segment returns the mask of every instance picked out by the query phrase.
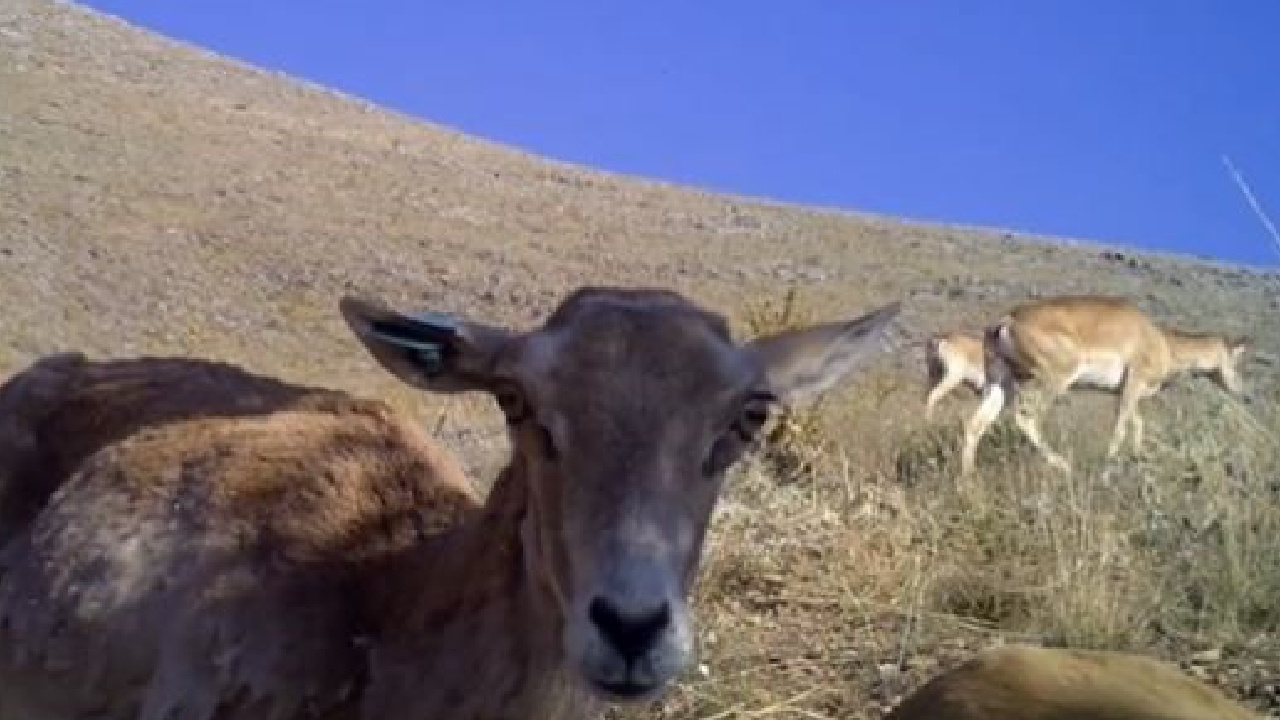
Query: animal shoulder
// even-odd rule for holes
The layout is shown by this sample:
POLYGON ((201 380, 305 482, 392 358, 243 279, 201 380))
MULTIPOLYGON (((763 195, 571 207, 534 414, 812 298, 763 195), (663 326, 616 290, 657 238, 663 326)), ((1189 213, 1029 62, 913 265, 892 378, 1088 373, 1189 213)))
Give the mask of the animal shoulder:
POLYGON ((1163 335, 1148 315, 1130 300, 1123 298, 1097 297, 1069 297, 1051 299, 1018 307, 1010 315, 1021 334, 1032 333, 1048 336, 1063 336, 1088 346, 1127 346, 1133 343, 1158 346, 1163 346, 1163 335))
POLYGON ((1143 655, 1106 651, 1071 650, 1014 645, 986 650, 959 666, 942 673, 907 698, 888 716, 890 720, 918 720, 947 717, 957 720, 1065 720, 1079 718, 1114 718, 1118 720, 1200 720, 1207 717, 1223 720, 1252 720, 1257 717, 1216 690, 1167 663, 1143 655))
MULTIPOLYGON (((458 526, 479 511, 480 501, 460 468, 417 427, 384 404, 335 394, 289 394, 245 415, 203 414, 198 406, 176 417, 161 412, 122 439, 108 441, 86 456, 6 548, 0 580, 0 644, 38 664, 59 662, 88 673, 95 679, 72 691, 17 660, 0 672, 5 683, 29 673, 16 707, 62 707, 70 717, 107 696, 131 696, 152 666, 179 671, 183 663, 155 655, 187 648, 204 656, 240 658, 220 668, 201 688, 187 687, 163 670, 151 678, 153 700, 180 704, 187 717, 206 717, 238 687, 255 686, 288 717, 293 702, 340 702, 364 662, 354 642, 358 602, 348 595, 353 584, 405 549, 458 526)), ((93 382, 61 397, 91 408, 90 394, 105 402, 105 383, 93 382)), ((9 708, 0 701, 0 719, 9 708)))
POLYGON ((1009 311, 1012 316, 1023 322, 1045 322, 1052 318, 1088 318, 1092 319, 1113 318, 1124 318, 1131 319, 1145 316, 1142 310, 1130 299, 1125 297, 1099 296, 1082 296, 1051 297, 1022 304, 1009 311))
POLYGON ((237 418, 198 418, 147 428, 91 457, 66 490, 87 495, 111 491, 128 498, 127 516, 137 518, 159 513, 169 518, 178 507, 200 519, 198 526, 210 534, 270 537, 276 551, 307 554, 335 552, 356 561, 385 542, 401 547, 424 533, 437 535, 477 511, 481 501, 454 459, 414 427, 381 405, 353 403, 333 403, 323 409, 287 409, 260 416, 237 418))

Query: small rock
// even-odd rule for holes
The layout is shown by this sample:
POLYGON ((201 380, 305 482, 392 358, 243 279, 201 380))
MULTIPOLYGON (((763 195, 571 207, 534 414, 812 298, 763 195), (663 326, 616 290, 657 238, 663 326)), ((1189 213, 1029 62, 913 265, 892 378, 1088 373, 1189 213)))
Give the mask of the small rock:
POLYGON ((823 270, 819 268, 803 268, 797 274, 799 279, 806 282, 821 282, 827 280, 827 273, 823 270))
POLYGON ((1190 655, 1191 662, 1216 662, 1221 660, 1222 656, 1222 652, 1221 648, 1214 648, 1195 652, 1190 655))

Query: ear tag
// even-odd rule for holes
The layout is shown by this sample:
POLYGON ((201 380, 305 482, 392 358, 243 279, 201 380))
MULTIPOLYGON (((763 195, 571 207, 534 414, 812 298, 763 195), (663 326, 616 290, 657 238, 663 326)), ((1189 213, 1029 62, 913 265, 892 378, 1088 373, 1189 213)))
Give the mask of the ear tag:
POLYGON ((445 344, 440 340, 428 339, 434 336, 451 337, 457 334, 458 323, 452 316, 442 313, 423 313, 410 316, 415 326, 398 328, 403 332, 421 332, 422 339, 409 338, 404 334, 390 334, 374 328, 371 334, 389 344, 401 348, 429 375, 439 374, 444 368, 445 344))
POLYGON ((458 321, 452 314, 441 312, 423 312, 407 316, 422 325, 436 331, 443 332, 456 333, 458 325, 458 321))

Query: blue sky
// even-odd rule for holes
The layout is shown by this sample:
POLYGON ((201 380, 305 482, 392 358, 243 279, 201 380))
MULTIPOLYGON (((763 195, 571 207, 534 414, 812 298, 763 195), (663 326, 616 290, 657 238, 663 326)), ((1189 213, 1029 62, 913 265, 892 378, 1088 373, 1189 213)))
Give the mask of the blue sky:
POLYGON ((631 174, 807 204, 1109 241, 1252 263, 1279 264, 1280 255, 1221 164, 1223 153, 1232 157, 1275 220, 1280 212, 1280 7, 1278 0, 1205 0, 888 1, 647 0, 627 3, 579 0, 422 2, 409 0, 266 2, 243 0, 89 0, 87 4, 151 29, 246 61, 324 84, 409 114, 552 157, 631 174))

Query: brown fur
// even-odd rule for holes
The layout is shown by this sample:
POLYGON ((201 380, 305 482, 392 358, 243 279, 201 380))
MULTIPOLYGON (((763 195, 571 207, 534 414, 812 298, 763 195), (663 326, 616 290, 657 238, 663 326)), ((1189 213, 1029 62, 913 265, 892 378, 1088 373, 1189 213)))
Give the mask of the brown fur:
POLYGON ((1147 657, 1117 652, 1056 649, 1014 645, 985 650, 969 661, 930 680, 886 716, 886 720, 1262 720, 1258 716, 1171 665, 1147 657))
POLYGON ((57 356, 38 362, 5 385, 0 415, 9 426, 19 422, 15 411, 37 409, 28 428, 36 449, 9 465, 7 497, 46 496, 66 481, 67 491, 52 496, 29 531, 24 524, 7 526, 6 572, 0 585, 0 719, 68 716, 120 704, 111 717, 134 717, 138 695, 151 695, 147 716, 163 717, 162 705, 183 709, 180 717, 292 717, 303 702, 346 707, 365 669, 364 650, 352 641, 371 629, 358 588, 379 586, 369 570, 412 544, 478 514, 479 501, 456 463, 382 404, 259 377, 223 364, 172 358, 90 362, 81 357, 57 356), (214 687, 197 687, 191 663, 225 660, 214 687), (76 667, 78 683, 48 669, 76 667), (255 559, 250 567, 234 561, 243 552, 255 559), (163 669, 152 676, 141 669, 153 664, 163 669), (24 561, 35 556, 49 559, 39 565, 24 561))
POLYGON ((451 457, 384 404, 274 381, 201 361, 143 360, 94 363, 72 355, 37 362, 0 389, 0 425, 25 434, 0 454, 6 496, 26 498, 0 557, 0 720, 65 720, 90 716, 107 720, 304 720, 503 720, 590 717, 609 698, 587 670, 609 673, 612 653, 653 622, 599 614, 596 604, 664 598, 662 633, 628 669, 646 691, 661 690, 687 661, 676 643, 693 636, 684 610, 722 470, 744 450, 756 395, 798 396, 848 374, 897 311, 896 305, 853 322, 833 323, 736 346, 721 319, 669 293, 596 289, 570 295, 545 328, 524 335, 475 323, 433 324, 353 301, 343 303, 347 321, 374 356, 406 382, 441 391, 482 390, 497 396, 509 419, 513 456, 483 504, 451 457), (436 357, 406 351, 405 341, 443 348, 436 357), (620 640, 602 633, 627 622, 620 640))
POLYGON ((0 387, 0 547, 30 522, 52 494, 86 458, 101 448, 145 428, 194 417, 243 417, 265 414, 288 407, 322 407, 327 403, 351 403, 356 401, 332 390, 288 384, 224 363, 183 358, 152 358, 89 362, 81 353, 69 352, 43 357, 0 387))
POLYGON ((1015 417, 1020 430, 1052 465, 1068 471, 1070 463, 1046 444, 1039 433, 1039 420, 1057 398, 1075 388, 1090 387, 1117 395, 1117 413, 1107 456, 1115 456, 1126 438, 1139 450, 1143 436, 1143 422, 1137 411, 1139 402, 1157 392, 1178 373, 1207 375, 1229 392, 1243 393, 1236 364, 1249 344, 1248 339, 1234 339, 1208 334, 1194 334, 1158 326, 1133 302, 1125 298, 1094 296, 1061 296, 1016 306, 999 324, 987 331, 984 346, 987 385, 981 405, 968 423, 962 457, 962 473, 971 473, 979 440, 1004 407, 1015 400, 1019 385, 1036 380, 1043 392, 1031 403, 1020 403, 1015 417))
POLYGON ((958 332, 951 332, 930 337, 926 345, 926 360, 930 384, 925 403, 925 418, 931 418, 937 403, 962 384, 979 393, 984 389, 986 384, 982 338, 958 332))

